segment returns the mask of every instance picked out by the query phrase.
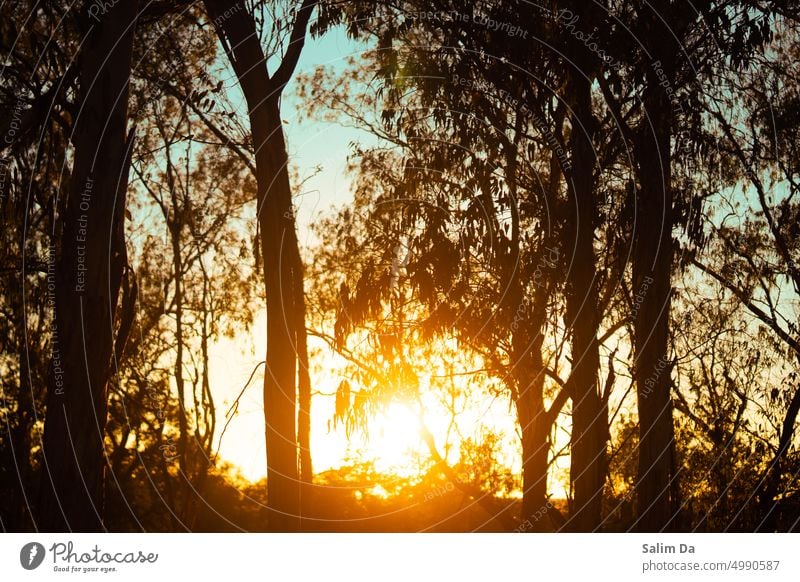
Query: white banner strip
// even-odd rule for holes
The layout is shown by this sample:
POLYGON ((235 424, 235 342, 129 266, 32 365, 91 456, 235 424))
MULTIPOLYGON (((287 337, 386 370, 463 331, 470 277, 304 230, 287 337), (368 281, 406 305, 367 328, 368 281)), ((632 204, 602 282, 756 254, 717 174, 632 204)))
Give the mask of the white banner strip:
POLYGON ((425 582, 437 580, 465 582, 484 582, 498 580, 717 580, 800 580, 800 537, 790 534, 293 534, 5 534, 0 535, 0 568, 4 580, 105 580, 117 582, 192 578, 202 582, 240 579, 336 582, 425 582))

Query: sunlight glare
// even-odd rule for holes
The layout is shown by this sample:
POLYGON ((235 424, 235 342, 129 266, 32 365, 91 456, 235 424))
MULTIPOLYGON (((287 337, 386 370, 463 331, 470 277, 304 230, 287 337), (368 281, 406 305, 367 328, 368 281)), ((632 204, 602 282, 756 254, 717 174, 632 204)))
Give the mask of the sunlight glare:
POLYGON ((366 452, 368 456, 375 456, 375 470, 400 474, 404 468, 408 468, 413 458, 413 453, 419 450, 422 444, 419 420, 417 416, 408 405, 398 402, 393 402, 370 423, 372 427, 366 452))

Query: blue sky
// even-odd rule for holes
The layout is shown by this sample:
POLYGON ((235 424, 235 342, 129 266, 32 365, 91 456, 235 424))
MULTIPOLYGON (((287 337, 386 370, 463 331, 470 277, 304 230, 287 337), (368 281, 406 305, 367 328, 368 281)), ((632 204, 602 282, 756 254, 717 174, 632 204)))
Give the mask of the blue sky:
POLYGON ((325 213, 351 200, 350 177, 344 174, 351 142, 374 143, 376 138, 364 131, 312 118, 302 121, 302 109, 307 106, 296 96, 298 78, 304 73, 310 73, 319 66, 345 70, 347 57, 359 55, 367 47, 347 37, 343 29, 339 27, 318 38, 309 39, 305 46, 292 81, 283 94, 282 117, 287 122, 284 126, 288 144, 290 163, 298 169, 300 177, 304 179, 313 173, 317 166, 321 166, 321 172, 305 184, 301 191, 295 193, 299 234, 302 245, 309 242, 307 228, 320 213, 325 213))

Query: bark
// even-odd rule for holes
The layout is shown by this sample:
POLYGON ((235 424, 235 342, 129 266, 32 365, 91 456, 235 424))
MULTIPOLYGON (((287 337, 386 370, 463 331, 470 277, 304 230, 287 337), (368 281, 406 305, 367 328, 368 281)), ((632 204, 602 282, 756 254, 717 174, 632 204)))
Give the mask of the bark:
POLYGON ((572 446, 570 475, 573 498, 567 529, 571 531, 594 531, 600 524, 606 448, 608 413, 600 394, 598 384, 599 358, 598 331, 599 327, 597 265, 594 249, 594 229, 597 219, 594 195, 595 179, 595 159, 591 135, 595 124, 591 106, 591 81, 583 74, 589 67, 582 67, 570 74, 567 90, 572 113, 570 143, 573 169, 566 176, 569 185, 570 203, 564 231, 564 247, 567 251, 566 298, 566 320, 571 332, 572 369, 568 383, 572 404, 572 446))
POLYGON ((548 531, 552 529, 550 519, 541 519, 551 508, 547 498, 547 485, 550 419, 544 405, 544 385, 545 377, 542 353, 544 328, 550 284, 544 280, 535 283, 529 306, 524 303, 519 263, 519 232, 516 206, 514 202, 512 218, 512 245, 515 250, 511 268, 512 272, 509 293, 514 309, 515 317, 511 324, 512 338, 512 362, 511 372, 514 400, 521 434, 523 493, 519 531, 525 532, 548 531), (523 314, 527 316, 522 318, 518 315, 523 314))
MULTIPOLYGON (((313 479, 313 469, 310 448, 310 439, 311 419, 310 415, 311 403, 311 385, 308 356, 307 335, 305 327, 306 313, 304 290, 302 286, 302 278, 295 294, 297 316, 296 331, 296 349, 298 357, 298 416, 297 420, 298 436, 298 442, 300 454, 300 477, 303 483, 311 483, 313 479)), ((296 272, 302 273, 302 267, 298 256, 296 264, 298 265, 296 272)))
POLYGON ((255 151, 258 192, 258 213, 267 307, 267 350, 264 386, 267 462, 268 501, 270 509, 270 528, 279 531, 299 530, 300 498, 297 435, 297 387, 296 380, 298 361, 296 350, 300 307, 297 303, 296 289, 302 289, 302 273, 298 271, 299 254, 288 171, 288 159, 280 114, 280 95, 293 72, 300 54, 314 2, 304 0, 298 11, 288 48, 275 74, 270 77, 252 14, 240 3, 232 6, 220 0, 206 0, 205 4, 238 78, 248 106, 253 144, 255 151))
POLYGON ((29 484, 33 469, 30 462, 31 450, 31 433, 35 416, 34 397, 31 372, 37 368, 36 352, 27 349, 24 340, 27 334, 27 326, 24 297, 21 290, 12 297, 21 299, 15 307, 18 314, 16 330, 18 334, 19 390, 17 400, 16 421, 9 433, 13 457, 13 469, 16 473, 16 479, 12 479, 13 489, 10 511, 10 518, 6 526, 9 531, 26 531, 34 521, 33 517, 30 513, 32 488, 29 484))
POLYGON ((81 81, 82 101, 74 137, 75 158, 66 208, 61 225, 61 248, 56 267, 55 320, 51 338, 64 372, 54 371, 49 380, 44 441, 44 462, 38 526, 45 531, 95 531, 103 529, 104 432, 107 412, 107 385, 112 367, 117 307, 124 269, 127 262, 124 241, 124 214, 132 132, 126 137, 128 86, 131 69, 131 57, 138 2, 117 2, 99 21, 87 20, 91 28, 81 52, 81 81))
POLYGON ((535 341, 529 343, 528 352, 524 358, 525 363, 518 367, 516 383, 519 392, 515 401, 519 425, 521 430, 523 490, 521 514, 521 532, 552 531, 552 525, 549 519, 543 519, 544 515, 548 514, 550 505, 547 498, 547 483, 550 422, 544 406, 543 394, 545 377, 543 369, 541 349, 542 340, 540 335, 535 341))
POLYGON ((185 479, 189 479, 189 472, 187 466, 188 419, 185 406, 186 392, 184 373, 184 350, 185 346, 183 312, 184 305, 183 288, 183 274, 184 270, 181 243, 182 219, 180 215, 183 211, 179 206, 170 154, 170 145, 166 149, 168 185, 170 190, 170 194, 173 217, 166 216, 170 233, 171 245, 173 256, 173 280, 175 287, 175 329, 176 357, 174 365, 174 374, 178 397, 178 412, 179 438, 177 450, 177 455, 180 471, 185 479))
MULTIPOLYGON (((671 297, 671 282, 673 207, 670 161, 671 104, 652 67, 648 70, 648 83, 643 100, 646 118, 635 147, 640 186, 636 203, 633 260, 633 290, 643 299, 634 317, 634 366, 633 375, 637 390, 640 435, 636 492, 637 514, 636 528, 640 531, 664 531, 674 517, 673 482, 673 430, 668 332, 671 297)), ((672 72, 663 61, 664 73, 670 78, 672 72)))
MULTIPOLYGON (((506 157, 511 225, 508 260, 499 262, 504 283, 502 297, 498 308, 509 312, 511 340, 510 365, 505 381, 510 391, 517 415, 521 439, 523 485, 519 527, 515 531, 527 533, 532 532, 552 531, 551 519, 543 519, 553 509, 547 498, 547 484, 550 423, 544 404, 545 377, 542 353, 542 348, 548 301, 552 287, 552 278, 548 271, 555 266, 548 245, 550 236, 543 237, 539 271, 535 272, 532 281, 523 280, 522 242, 519 206, 519 192, 517 184, 518 158, 522 120, 518 117, 514 130, 515 139, 503 142, 506 157), (526 298, 526 288, 531 290, 526 298)), ((554 153, 551 157, 551 172, 546 195, 548 204, 552 203, 559 184, 558 167, 554 153)), ((501 248, 506 240, 496 221, 488 223, 494 247, 501 248)), ((494 216, 496 212, 492 197, 486 196, 485 205, 494 216)), ((492 191, 487 185, 486 192, 492 191)))

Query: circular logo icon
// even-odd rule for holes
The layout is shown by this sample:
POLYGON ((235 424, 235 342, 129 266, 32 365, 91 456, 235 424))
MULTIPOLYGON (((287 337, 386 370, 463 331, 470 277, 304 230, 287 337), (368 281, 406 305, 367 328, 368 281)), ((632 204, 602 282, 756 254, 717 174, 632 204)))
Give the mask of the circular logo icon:
POLYGON ((42 544, 35 542, 30 542, 23 546, 20 552, 20 562, 23 568, 27 570, 33 570, 40 566, 45 557, 45 549, 42 544))

